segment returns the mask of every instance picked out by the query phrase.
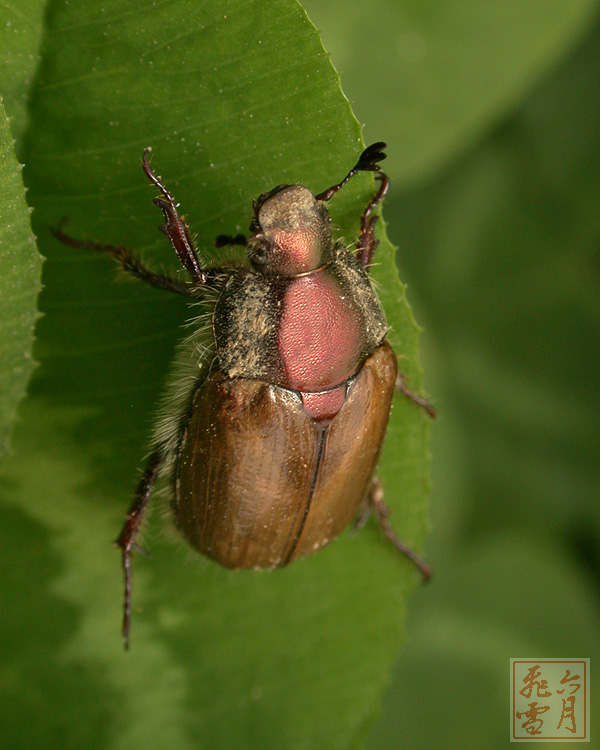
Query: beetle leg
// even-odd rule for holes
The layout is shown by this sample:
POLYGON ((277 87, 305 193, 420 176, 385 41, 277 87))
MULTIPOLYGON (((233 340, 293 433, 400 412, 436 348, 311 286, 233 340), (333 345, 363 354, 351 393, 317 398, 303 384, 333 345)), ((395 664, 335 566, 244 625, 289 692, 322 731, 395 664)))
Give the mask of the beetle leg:
POLYGON ((352 526, 353 531, 359 531, 363 529, 366 525, 369 519, 372 514, 372 510, 367 498, 366 497, 359 509, 358 514, 354 520, 352 526))
POLYGON ((405 382, 406 378, 401 372, 398 372, 395 387, 396 391, 400 393, 424 409, 428 413, 430 417, 435 418, 436 414, 435 409, 428 401, 409 389, 407 387, 405 382))
POLYGON ((125 523, 120 534, 114 544, 122 551, 122 565, 124 577, 124 604, 122 630, 124 648, 128 650, 131 615, 132 581, 131 560, 132 550, 139 547, 134 543, 162 462, 161 450, 157 449, 151 455, 143 475, 136 489, 134 497, 127 514, 125 523))
POLYGON ((183 266, 193 278, 195 282, 203 284, 207 282, 207 273, 202 268, 187 226, 183 217, 179 215, 174 198, 163 184, 161 179, 152 169, 149 162, 148 155, 151 149, 146 147, 143 156, 143 169, 147 177, 159 190, 163 197, 152 200, 161 210, 165 218, 165 224, 159 228, 169 239, 174 250, 183 266))
POLYGON ((60 241, 69 246, 78 248, 104 252, 113 256, 124 270, 135 277, 155 287, 187 296, 191 296, 193 287, 181 283, 176 280, 163 275, 152 272, 125 247, 100 244, 92 241, 79 240, 72 237, 63 232, 64 219, 56 229, 51 229, 52 234, 60 241))
POLYGON ((396 534, 388 519, 390 511, 383 501, 383 490, 380 481, 375 477, 372 482, 367 498, 368 506, 376 518, 385 536, 397 550, 406 556, 418 566, 426 582, 430 579, 432 574, 430 566, 422 558, 403 542, 399 538, 396 534))
POLYGON ((365 270, 369 268, 379 242, 375 237, 374 229, 379 217, 378 215, 373 216, 372 213, 388 192, 390 181, 386 174, 380 171, 377 177, 381 183, 379 188, 365 210, 361 218, 361 231, 357 245, 356 252, 357 258, 365 270))

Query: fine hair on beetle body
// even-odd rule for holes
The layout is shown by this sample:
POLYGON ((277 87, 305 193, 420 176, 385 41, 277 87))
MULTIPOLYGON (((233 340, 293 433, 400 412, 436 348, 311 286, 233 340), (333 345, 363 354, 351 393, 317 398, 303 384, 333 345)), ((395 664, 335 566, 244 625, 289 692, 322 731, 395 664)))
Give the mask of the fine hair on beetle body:
POLYGON ((388 191, 389 180, 378 164, 385 158, 385 143, 379 142, 367 147, 343 180, 315 195, 304 185, 279 185, 255 199, 248 235, 216 237, 222 262, 202 265, 189 230, 172 195, 149 164, 149 147, 143 154, 143 171, 160 193, 153 199, 166 220, 161 227, 187 274, 186 281, 153 272, 125 247, 76 240, 57 228, 54 236, 70 246, 111 254, 125 271, 156 288, 186 296, 192 313, 175 357, 171 375, 160 404, 149 456, 116 544, 121 551, 124 580, 123 640, 128 647, 132 604, 132 552, 139 549, 136 540, 153 492, 166 492, 173 523, 192 548, 228 568, 273 569, 311 554, 335 539, 355 518, 361 526, 372 513, 386 538, 429 579, 431 569, 394 533, 375 472, 390 413, 393 394, 398 391, 433 416, 431 404, 407 388, 386 335, 389 327, 368 275, 378 243, 375 234, 378 207, 388 191), (356 173, 374 172, 378 187, 360 217, 360 235, 351 248, 333 237, 327 204, 356 173))

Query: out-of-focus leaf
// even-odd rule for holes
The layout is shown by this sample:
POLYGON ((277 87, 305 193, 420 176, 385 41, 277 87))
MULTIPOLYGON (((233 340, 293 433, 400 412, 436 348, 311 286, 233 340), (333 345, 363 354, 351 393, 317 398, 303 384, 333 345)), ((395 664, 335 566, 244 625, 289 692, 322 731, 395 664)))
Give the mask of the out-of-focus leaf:
MULTIPOLYGON (((183 300, 136 283, 114 283, 114 263, 101 255, 60 246, 47 231, 66 214, 71 235, 131 246, 151 265, 175 265, 170 248, 156 228, 162 221, 139 165, 143 148, 153 145, 153 164, 178 199, 207 258, 216 235, 247 231, 253 197, 284 182, 302 182, 318 192, 342 178, 361 150, 358 127, 314 31, 295 2, 169 2, 136 4, 113 0, 100 5, 58 4, 49 18, 45 55, 31 100, 26 172, 37 228, 48 256, 37 352, 42 364, 25 412, 28 427, 19 431, 16 457, 4 476, 0 491, 22 534, 23 569, 31 578, 37 607, 16 609, 23 623, 4 644, 13 684, 23 684, 21 710, 1 724, 25 745, 36 746, 40 727, 26 716, 44 716, 46 737, 63 746, 180 748, 217 747, 347 747, 372 719, 401 637, 404 601, 419 575, 386 544, 372 523, 360 535, 347 535, 316 556, 273 573, 231 572, 161 541, 159 513, 152 516, 146 541, 154 559, 136 559, 132 651, 123 655, 119 635, 121 587, 118 555, 111 548, 135 484, 154 409, 187 311, 183 300), (21 639, 47 607, 52 609, 52 637, 32 642, 21 639), (73 737, 69 724, 81 705, 84 718, 73 737), (41 678, 53 689, 33 692, 41 678)), ((398 530, 411 544, 420 545, 426 529, 423 502, 427 489, 427 420, 412 403, 398 402, 381 471, 398 530)), ((413 387, 420 387, 415 328, 399 285, 390 244, 382 241, 375 273, 385 298, 394 339, 413 387)), ((334 222, 351 242, 357 235, 359 217, 374 188, 369 174, 355 179, 333 205, 334 222)))
POLYGON ((434 530, 430 544, 436 577, 426 596, 420 596, 409 632, 415 638, 399 665, 368 746, 373 747, 464 747, 467 731, 470 745, 493 748, 507 747, 509 727, 508 659, 520 656, 597 656, 600 528, 599 406, 597 392, 600 352, 599 246, 600 218, 600 28, 595 31, 573 56, 533 94, 517 113, 467 159, 423 191, 391 197, 391 233, 401 247, 398 257, 419 317, 426 325, 428 383, 441 413, 433 434, 434 530))
POLYGON ((405 187, 423 182, 474 141, 515 106, 578 40, 597 11, 597 0, 508 0, 498 3, 475 0, 385 0, 366 0, 354 5, 350 14, 343 0, 323 3, 316 0, 308 0, 304 5, 322 33, 324 43, 342 76, 345 91, 351 101, 368 139, 384 139, 393 144, 388 167, 396 183, 405 187))
MULTIPOLYGON (((437 747, 464 748, 467 735, 469 747, 500 748, 508 746, 510 730, 510 658, 536 658, 586 657, 594 661, 600 657, 597 629, 600 612, 591 587, 565 551, 551 541, 532 540, 529 534, 510 532, 480 544, 451 569, 439 572, 434 608, 423 596, 421 603, 429 610, 426 622, 416 615, 421 624, 411 629, 413 635, 395 671, 393 685, 387 693, 383 707, 385 719, 374 726, 366 748, 393 750, 400 747, 421 748, 437 747)), ((592 689, 591 716, 600 709, 599 692, 592 689)))
POLYGON ((533 529, 574 530, 594 518, 599 522, 600 475, 596 450, 600 410, 597 394, 597 375, 600 368, 600 310, 598 260, 600 216, 600 63, 600 34, 596 33, 577 55, 535 94, 522 111, 461 166, 424 191, 392 199, 392 229, 401 249, 399 259, 427 325, 436 361, 444 363, 445 396, 461 414, 463 442, 460 449, 469 453, 473 521, 480 531, 519 521, 533 529))
POLYGON ((0 436, 0 460, 7 449, 9 435, 16 416, 17 407, 25 392, 33 367, 31 352, 33 341, 33 329, 37 314, 36 300, 40 287, 41 261, 30 226, 30 213, 25 200, 25 193, 20 166, 15 156, 8 120, 0 98, 0 183, 2 187, 2 199, 0 203, 0 436))

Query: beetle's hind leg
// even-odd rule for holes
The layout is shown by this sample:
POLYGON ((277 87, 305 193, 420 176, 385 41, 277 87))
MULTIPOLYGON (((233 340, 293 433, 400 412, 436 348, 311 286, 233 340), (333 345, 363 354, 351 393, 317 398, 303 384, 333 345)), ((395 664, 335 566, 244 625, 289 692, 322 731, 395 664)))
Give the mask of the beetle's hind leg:
POLYGON ((380 482, 376 476, 372 481, 372 483, 366 498, 365 508, 357 523, 358 528, 363 527, 369 516, 373 514, 385 536, 397 550, 410 559, 419 569, 425 581, 429 580, 432 574, 431 569, 427 562, 416 553, 409 547, 398 537, 388 519, 390 514, 390 510, 383 501, 383 490, 380 482))
POLYGON ((53 235, 61 242, 72 247, 106 253, 112 256, 119 264, 123 270, 137 278, 157 288, 189 296, 192 294, 192 286, 181 283, 176 280, 149 270, 133 253, 123 246, 115 246, 98 243, 93 241, 79 240, 68 235, 63 231, 64 219, 57 228, 51 230, 53 235))
POLYGON ((122 630, 124 646, 127 650, 129 643, 129 634, 131 618, 132 580, 131 560, 132 550, 139 549, 135 543, 135 539, 137 535, 155 483, 163 461, 160 449, 156 449, 152 454, 149 459, 144 473, 137 486, 134 497, 127 514, 125 523, 120 534, 114 544, 122 551, 122 565, 124 577, 124 604, 122 630))

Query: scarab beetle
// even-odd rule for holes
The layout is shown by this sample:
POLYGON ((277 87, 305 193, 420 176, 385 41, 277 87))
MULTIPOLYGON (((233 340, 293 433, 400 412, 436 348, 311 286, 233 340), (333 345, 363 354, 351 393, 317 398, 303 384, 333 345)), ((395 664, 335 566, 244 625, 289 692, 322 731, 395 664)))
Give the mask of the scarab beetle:
POLYGON ((54 234, 68 245, 111 253, 126 271, 155 287, 182 294, 207 309, 179 350, 176 375, 163 403, 163 414, 153 437, 151 454, 116 544, 121 549, 125 583, 123 638, 127 647, 131 612, 131 557, 142 518, 157 479, 162 477, 170 487, 173 520, 192 547, 228 568, 275 568, 312 553, 336 538, 365 507, 374 513, 387 537, 429 577, 428 565, 400 541, 390 526, 375 470, 396 388, 433 415, 432 406, 404 386, 393 350, 386 340, 387 322, 367 275, 377 246, 374 211, 388 190, 389 181, 378 165, 385 157, 384 142, 370 145, 344 179, 316 196, 302 185, 280 185, 255 200, 249 236, 217 237, 216 246, 244 246, 245 261, 214 267, 202 267, 184 219, 179 215, 175 200, 149 165, 149 148, 143 153, 143 171, 161 193, 153 200, 166 217, 162 228, 190 279, 184 282, 151 272, 125 248, 75 240, 59 229, 54 234), (354 252, 333 238, 326 203, 359 171, 375 171, 380 185, 361 217, 361 232, 354 252))

